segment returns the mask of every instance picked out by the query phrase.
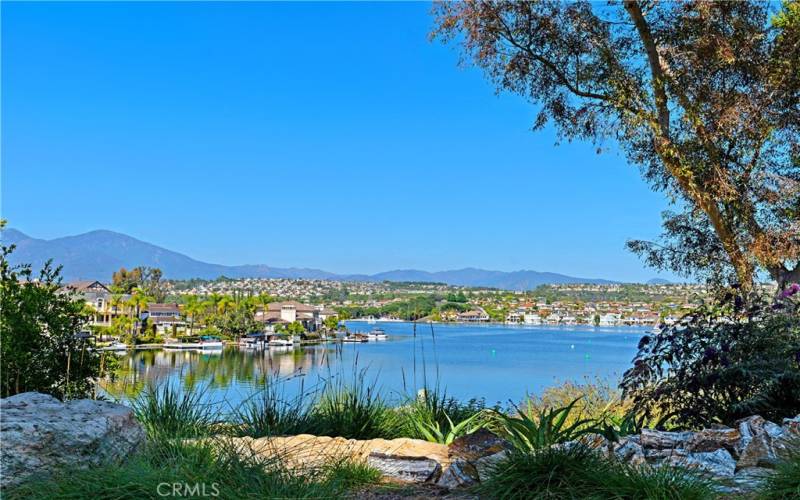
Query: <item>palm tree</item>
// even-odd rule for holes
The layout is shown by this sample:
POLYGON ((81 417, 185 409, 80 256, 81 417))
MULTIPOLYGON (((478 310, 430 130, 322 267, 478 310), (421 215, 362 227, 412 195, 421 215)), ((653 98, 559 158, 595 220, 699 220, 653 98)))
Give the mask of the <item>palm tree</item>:
POLYGON ((185 310, 187 314, 190 318, 190 327, 189 334, 193 336, 193 331, 195 322, 197 315, 202 313, 206 308, 206 304, 200 301, 197 296, 192 295, 187 298, 185 306, 185 310))

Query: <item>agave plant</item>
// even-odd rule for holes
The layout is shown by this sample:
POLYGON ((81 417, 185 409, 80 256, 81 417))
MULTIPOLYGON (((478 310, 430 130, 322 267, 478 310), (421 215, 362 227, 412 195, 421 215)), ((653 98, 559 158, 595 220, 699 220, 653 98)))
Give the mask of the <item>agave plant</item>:
POLYGON ((444 427, 437 421, 413 421, 417 431, 426 441, 449 445, 457 438, 474 432, 483 427, 484 413, 481 411, 457 423, 453 422, 449 415, 445 414, 447 423, 444 427))
POLYGON ((505 437, 518 450, 529 451, 544 448, 555 444, 573 440, 585 434, 596 431, 592 420, 577 418, 567 425, 568 420, 580 398, 579 397, 566 406, 557 408, 551 408, 536 412, 529 406, 527 411, 522 411, 517 407, 516 415, 512 416, 497 412, 493 412, 496 431, 505 437))

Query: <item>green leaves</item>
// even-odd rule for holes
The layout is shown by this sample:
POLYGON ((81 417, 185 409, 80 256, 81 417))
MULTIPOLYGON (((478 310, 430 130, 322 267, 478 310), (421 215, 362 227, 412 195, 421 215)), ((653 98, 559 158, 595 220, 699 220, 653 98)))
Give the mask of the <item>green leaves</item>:
POLYGON ((450 416, 445 414, 447 423, 444 427, 437 421, 419 421, 417 420, 413 422, 418 432, 423 436, 426 441, 449 445, 459 437, 473 433, 484 426, 484 412, 481 411, 458 423, 454 423, 450 416))
POLYGON ((498 432, 511 442, 514 447, 519 450, 535 450, 575 439, 590 432, 594 432, 595 428, 593 421, 589 419, 576 419, 567 425, 568 420, 580 398, 579 397, 566 406, 558 408, 551 408, 543 410, 534 415, 529 405, 528 412, 521 411, 517 407, 517 415, 511 416, 498 412, 493 412, 498 432))

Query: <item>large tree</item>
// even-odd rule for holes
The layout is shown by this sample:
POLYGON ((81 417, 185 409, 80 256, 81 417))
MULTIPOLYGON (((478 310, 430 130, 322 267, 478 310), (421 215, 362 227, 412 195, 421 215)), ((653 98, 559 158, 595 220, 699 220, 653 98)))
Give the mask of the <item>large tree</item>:
POLYGON ((607 3, 546 1, 524 2, 470 1, 438 4, 433 8, 436 19, 432 37, 461 44, 464 61, 480 66, 500 90, 519 94, 540 107, 534 130, 553 122, 562 139, 590 140, 599 145, 615 140, 630 162, 639 166, 650 186, 667 194, 678 212, 665 213, 664 234, 659 242, 629 241, 629 248, 645 256, 649 264, 687 274, 703 275, 717 282, 737 282, 748 290, 761 272, 765 272, 782 287, 800 280, 800 140, 800 7, 796 0, 782 4, 739 1, 656 2, 631 0, 607 3))

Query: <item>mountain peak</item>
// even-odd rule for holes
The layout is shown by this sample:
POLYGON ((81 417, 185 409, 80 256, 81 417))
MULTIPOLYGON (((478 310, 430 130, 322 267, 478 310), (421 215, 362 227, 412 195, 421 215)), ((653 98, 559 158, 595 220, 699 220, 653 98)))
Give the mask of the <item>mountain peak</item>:
POLYGON ((278 268, 266 265, 248 265, 228 266, 198 261, 187 256, 137 239, 125 234, 105 229, 94 230, 81 234, 48 240, 34 239, 17 230, 9 229, 3 231, 3 241, 10 243, 24 241, 11 256, 12 263, 30 263, 37 269, 50 259, 62 266, 65 281, 89 279, 108 281, 120 267, 132 268, 137 266, 158 267, 162 270, 166 279, 188 279, 192 278, 213 279, 223 275, 232 278, 293 278, 368 281, 420 282, 443 283, 451 285, 497 288, 511 290, 529 290, 543 284, 574 283, 615 283, 607 280, 581 278, 554 273, 522 270, 512 272, 494 271, 471 267, 455 270, 432 272, 410 269, 396 270, 370 275, 340 275, 320 270, 300 267, 278 268))

